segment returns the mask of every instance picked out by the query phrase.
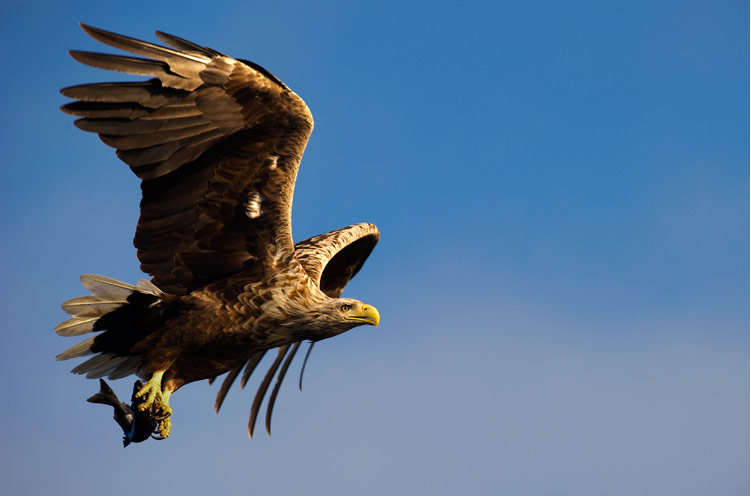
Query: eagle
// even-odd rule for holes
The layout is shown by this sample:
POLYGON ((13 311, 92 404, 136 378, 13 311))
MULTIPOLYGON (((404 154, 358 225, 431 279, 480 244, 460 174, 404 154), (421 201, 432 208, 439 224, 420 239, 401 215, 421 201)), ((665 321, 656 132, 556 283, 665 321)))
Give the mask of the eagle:
POLYGON ((140 402, 136 408, 159 421, 154 437, 167 438, 172 430, 170 395, 188 383, 227 374, 216 398, 216 412, 239 374, 243 388, 266 352, 276 350, 276 356, 259 387, 251 407, 248 434, 251 438, 260 406, 275 375, 277 379, 267 402, 266 429, 270 434, 271 415, 278 391, 292 360, 303 342, 315 343, 362 325, 379 325, 379 310, 356 299, 341 298, 342 290, 363 265, 379 240, 379 230, 371 223, 358 223, 294 243, 291 228, 291 207, 296 176, 314 121, 305 102, 268 70, 248 60, 231 58, 217 51, 162 32, 155 32, 165 47, 81 24, 82 30, 97 41, 131 54, 119 55, 69 50, 76 61, 96 68, 151 77, 147 80, 77 85, 60 90, 71 102, 61 107, 62 112, 79 117, 74 124, 82 130, 96 133, 141 180, 142 199, 134 241, 141 270, 152 277, 132 285, 99 275, 83 274, 80 281, 93 294, 64 301, 61 308, 72 317, 54 328, 61 337, 97 333, 55 357, 60 360, 91 356, 71 371, 92 378, 119 379, 133 374, 146 382, 134 395, 140 402))

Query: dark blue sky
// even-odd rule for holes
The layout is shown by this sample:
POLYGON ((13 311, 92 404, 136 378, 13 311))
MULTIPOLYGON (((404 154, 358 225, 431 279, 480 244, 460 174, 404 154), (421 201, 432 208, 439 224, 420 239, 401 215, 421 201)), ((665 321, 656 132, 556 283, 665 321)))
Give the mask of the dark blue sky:
MULTIPOLYGON (((4 327, 0 363, 4 408, 0 436, 0 494, 749 494, 749 49, 749 3, 741 1, 327 2, 7 2, 0 13, 0 38, 3 48, 3 194, 0 198, 4 287, 0 293, 4 327), (58 304, 83 293, 78 274, 98 273, 134 283, 141 276, 132 243, 140 196, 137 179, 98 138, 80 131, 57 108, 67 101, 57 91, 72 84, 119 79, 118 75, 81 66, 66 55, 67 49, 108 51, 81 32, 78 21, 151 41, 156 28, 266 66, 306 100, 317 122, 298 176, 292 227, 297 240, 359 221, 373 222, 382 230, 381 242, 345 294, 378 306, 383 320, 379 328, 360 328, 316 346, 308 365, 303 393, 288 379, 277 400, 272 437, 247 438, 245 428, 253 390, 231 391, 219 416, 212 413, 216 388, 197 382, 175 393, 172 438, 123 448, 109 409, 85 403, 98 384, 68 372, 76 364, 53 359, 73 343, 54 334, 53 326, 66 318, 58 304)), ((112 383, 124 398, 133 380, 112 383)))

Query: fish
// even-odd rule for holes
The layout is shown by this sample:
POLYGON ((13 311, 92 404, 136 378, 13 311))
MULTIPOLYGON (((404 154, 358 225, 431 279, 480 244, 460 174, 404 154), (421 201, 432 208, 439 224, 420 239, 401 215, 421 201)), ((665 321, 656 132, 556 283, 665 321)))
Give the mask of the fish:
POLYGON ((154 433, 157 428, 158 423, 162 418, 149 411, 142 411, 137 408, 141 400, 135 396, 143 388, 143 383, 138 379, 134 384, 133 393, 130 404, 120 401, 114 391, 103 379, 99 379, 100 385, 100 391, 86 400, 91 403, 108 405, 114 408, 113 417, 124 433, 122 446, 126 447, 133 442, 137 443, 147 440, 150 436, 156 439, 163 439, 154 433))

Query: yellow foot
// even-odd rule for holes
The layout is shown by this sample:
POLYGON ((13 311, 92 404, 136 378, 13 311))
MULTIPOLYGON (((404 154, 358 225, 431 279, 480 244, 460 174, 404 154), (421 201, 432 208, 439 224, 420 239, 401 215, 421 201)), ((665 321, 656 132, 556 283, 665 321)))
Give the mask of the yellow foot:
POLYGON ((172 425, 170 416, 159 422, 155 433, 156 433, 163 439, 169 437, 172 425))
POLYGON ((168 404, 169 395, 162 392, 161 383, 164 371, 156 371, 151 378, 135 395, 135 399, 140 399, 146 396, 145 400, 138 405, 138 410, 144 412, 148 411, 157 416, 162 416, 166 417, 170 415, 172 411, 168 404))
POLYGON ((154 414, 154 419, 158 421, 158 425, 152 436, 154 438, 160 440, 169 437, 172 425, 171 418, 172 411, 168 403, 172 392, 169 390, 163 390, 160 397, 157 397, 152 408, 152 414, 154 414))

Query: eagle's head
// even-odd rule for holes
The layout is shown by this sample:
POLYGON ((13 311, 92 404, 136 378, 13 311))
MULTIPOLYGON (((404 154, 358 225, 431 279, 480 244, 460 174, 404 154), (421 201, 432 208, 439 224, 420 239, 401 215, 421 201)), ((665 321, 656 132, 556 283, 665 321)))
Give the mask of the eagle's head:
POLYGON ((317 306, 308 315, 309 325, 305 328, 316 337, 309 339, 318 340, 328 338, 340 334, 360 325, 367 325, 378 326, 380 319, 379 312, 375 307, 350 298, 329 298, 317 306))
POLYGON ((377 326, 380 320, 380 316, 378 311, 374 306, 363 303, 357 300, 345 298, 340 298, 335 300, 332 314, 338 317, 339 321, 350 324, 359 325, 365 324, 377 326))

